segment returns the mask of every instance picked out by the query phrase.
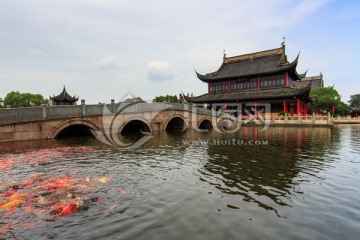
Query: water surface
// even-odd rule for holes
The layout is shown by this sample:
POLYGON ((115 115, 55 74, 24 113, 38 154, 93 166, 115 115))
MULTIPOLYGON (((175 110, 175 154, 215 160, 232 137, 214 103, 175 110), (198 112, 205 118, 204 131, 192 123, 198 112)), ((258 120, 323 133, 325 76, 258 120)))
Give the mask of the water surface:
POLYGON ((345 125, 332 128, 286 128, 274 127, 262 132, 260 128, 244 127, 238 133, 222 135, 215 132, 206 133, 188 132, 184 134, 173 133, 157 135, 140 148, 127 150, 105 145, 92 138, 66 139, 9 143, 0 144, 0 203, 4 204, 13 199, 7 195, 11 190, 24 195, 12 195, 23 201, 9 213, 9 208, 0 210, 0 238, 28 239, 239 239, 356 239, 360 234, 360 126, 345 125), (82 203, 87 201, 86 207, 66 214, 60 214, 57 209, 59 203, 67 204, 71 199, 81 199, 82 203), (66 179, 72 186, 64 184, 54 190, 50 187, 58 178, 66 179), (36 197, 43 197, 42 202, 25 203, 36 197), (57 203, 50 206, 49 196, 56 198, 57 203))

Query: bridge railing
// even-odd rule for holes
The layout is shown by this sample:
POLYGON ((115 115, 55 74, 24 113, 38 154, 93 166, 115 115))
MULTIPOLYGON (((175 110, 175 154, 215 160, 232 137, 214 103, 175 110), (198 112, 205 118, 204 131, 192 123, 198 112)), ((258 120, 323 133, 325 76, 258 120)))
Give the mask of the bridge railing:
POLYGON ((16 122, 24 120, 34 120, 41 119, 42 117, 42 108, 40 107, 28 107, 24 108, 0 109, 0 122, 16 122))
POLYGON ((176 103, 139 103, 135 104, 123 103, 110 103, 112 104, 76 105, 68 105, 46 106, 22 108, 14 108, 0 109, 0 123, 7 123, 18 122, 33 121, 47 119, 52 119, 72 117, 83 116, 91 116, 112 114, 119 113, 151 112, 169 110, 192 111, 202 114, 212 115, 212 111, 207 109, 194 107, 189 105, 176 103))

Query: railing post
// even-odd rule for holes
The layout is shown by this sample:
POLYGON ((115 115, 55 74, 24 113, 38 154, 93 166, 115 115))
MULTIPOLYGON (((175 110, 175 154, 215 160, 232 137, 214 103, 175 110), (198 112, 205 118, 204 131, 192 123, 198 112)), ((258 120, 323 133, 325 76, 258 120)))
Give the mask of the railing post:
POLYGON ((85 100, 83 99, 81 99, 82 113, 82 115, 86 115, 86 109, 85 100))
POLYGON ((313 112, 312 117, 312 124, 315 124, 315 112, 313 112))
POLYGON ((301 122, 301 114, 299 112, 298 117, 298 123, 300 126, 301 122))
POLYGON ((329 125, 331 122, 331 116, 329 111, 328 113, 327 124, 329 125))
POLYGON ((47 116, 47 105, 45 104, 41 104, 42 113, 42 117, 44 120, 47 116))
POLYGON ((285 119, 284 117, 285 123, 286 124, 288 124, 288 113, 286 111, 285 115, 285 119))
POLYGON ((112 99, 111 100, 111 113, 114 113, 115 112, 114 107, 114 101, 116 100, 112 99))

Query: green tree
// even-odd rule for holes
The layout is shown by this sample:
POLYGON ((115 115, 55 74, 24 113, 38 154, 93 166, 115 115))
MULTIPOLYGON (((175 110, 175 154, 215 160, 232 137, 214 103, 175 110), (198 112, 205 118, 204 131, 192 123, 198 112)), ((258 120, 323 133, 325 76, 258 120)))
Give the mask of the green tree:
POLYGON ((360 94, 354 94, 356 95, 351 95, 350 98, 350 100, 348 101, 351 108, 360 108, 360 94))
POLYGON ((170 96, 172 95, 168 95, 164 96, 155 96, 155 99, 154 97, 153 102, 172 102, 177 103, 179 101, 177 96, 176 95, 170 96))
POLYGON ((321 113, 328 112, 332 112, 332 107, 334 104, 335 110, 334 116, 345 116, 349 114, 350 113, 350 109, 348 105, 341 101, 341 97, 339 93, 332 87, 323 87, 325 88, 320 88, 312 89, 310 93, 310 97, 315 97, 316 100, 312 103, 310 104, 310 108, 312 112, 321 113))
POLYGON ((3 98, 0 98, 0 108, 1 108, 5 107, 3 105, 4 100, 3 102, 3 98))
POLYGON ((43 96, 41 94, 21 93, 18 91, 12 91, 5 96, 4 101, 4 106, 10 106, 13 108, 22 107, 26 107, 39 106, 43 103, 49 102, 49 100, 45 100, 43 96))

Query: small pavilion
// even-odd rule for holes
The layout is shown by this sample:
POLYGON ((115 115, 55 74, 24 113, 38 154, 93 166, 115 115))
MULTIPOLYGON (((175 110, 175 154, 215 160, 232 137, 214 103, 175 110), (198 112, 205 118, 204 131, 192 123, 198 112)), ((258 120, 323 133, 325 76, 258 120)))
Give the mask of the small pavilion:
POLYGON ((56 96, 54 94, 52 98, 50 95, 50 100, 52 100, 57 105, 76 105, 77 100, 78 102, 78 97, 74 96, 72 96, 69 94, 67 92, 64 85, 62 92, 56 96))

